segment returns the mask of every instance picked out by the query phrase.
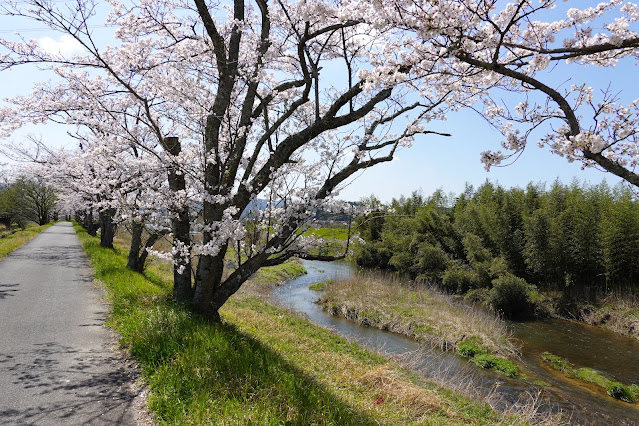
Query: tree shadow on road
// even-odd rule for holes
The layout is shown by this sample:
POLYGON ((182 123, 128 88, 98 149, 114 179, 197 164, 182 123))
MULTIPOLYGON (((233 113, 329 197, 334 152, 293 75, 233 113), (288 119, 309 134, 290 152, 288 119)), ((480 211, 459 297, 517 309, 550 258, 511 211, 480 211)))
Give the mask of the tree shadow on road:
POLYGON ((33 351, 25 353, 5 353, 0 356, 0 373, 12 383, 15 391, 12 395, 5 395, 6 407, 0 407, 0 418, 5 422, 12 424, 134 424, 134 411, 132 406, 135 396, 131 386, 135 378, 126 362, 102 351, 67 346, 54 342, 33 345, 33 351))
POLYGON ((0 284, 0 300, 2 300, 8 297, 9 296, 13 296, 15 292, 19 291, 16 287, 20 286, 18 285, 20 284, 0 284))

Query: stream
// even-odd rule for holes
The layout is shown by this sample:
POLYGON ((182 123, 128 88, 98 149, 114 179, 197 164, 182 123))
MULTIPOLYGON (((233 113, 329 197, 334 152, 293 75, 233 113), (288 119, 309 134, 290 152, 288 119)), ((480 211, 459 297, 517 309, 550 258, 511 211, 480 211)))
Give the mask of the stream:
POLYGON ((314 323, 333 330, 344 337, 365 347, 398 359, 425 379, 429 379, 436 375, 452 383, 463 383, 478 394, 489 396, 497 408, 503 409, 520 401, 527 401, 540 394, 538 412, 545 413, 562 411, 574 424, 593 425, 639 425, 639 406, 618 401, 587 385, 568 380, 544 365, 538 356, 545 351, 558 355, 578 366, 595 368, 625 383, 639 383, 639 341, 582 323, 555 319, 551 320, 509 324, 514 337, 520 342, 522 356, 520 362, 521 372, 528 377, 549 383, 551 387, 541 387, 476 367, 458 355, 420 344, 406 337, 374 328, 363 326, 343 318, 329 315, 316 304, 318 293, 308 289, 309 285, 331 279, 347 278, 354 273, 354 269, 349 263, 336 262, 302 261, 308 273, 272 290, 271 297, 273 302, 303 313, 314 323))

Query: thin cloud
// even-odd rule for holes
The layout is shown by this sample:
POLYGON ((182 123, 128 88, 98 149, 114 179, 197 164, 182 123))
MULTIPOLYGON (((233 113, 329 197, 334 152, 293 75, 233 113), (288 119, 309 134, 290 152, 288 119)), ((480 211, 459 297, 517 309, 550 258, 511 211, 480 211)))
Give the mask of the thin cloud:
POLYGON ((62 35, 58 41, 48 36, 38 39, 39 46, 49 54, 58 54, 64 56, 68 56, 73 54, 82 52, 83 48, 81 44, 69 35, 62 35))

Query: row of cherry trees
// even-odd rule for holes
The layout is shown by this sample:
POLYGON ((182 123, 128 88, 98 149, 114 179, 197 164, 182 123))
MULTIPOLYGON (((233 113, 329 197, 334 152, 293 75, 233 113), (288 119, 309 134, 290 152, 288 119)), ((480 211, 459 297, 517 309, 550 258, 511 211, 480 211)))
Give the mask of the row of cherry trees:
POLYGON ((67 125, 78 146, 56 151, 37 142, 36 149, 8 147, 12 155, 27 156, 42 164, 41 173, 60 187, 69 208, 84 211, 84 219, 98 215, 103 245, 109 246, 117 223, 129 225, 135 238, 128 265, 141 271, 148 248, 159 236, 171 233, 172 252, 160 254, 174 261, 174 298, 191 303, 200 313, 216 319, 218 310, 259 267, 279 264, 293 256, 306 257, 316 241, 301 232, 318 208, 337 211, 339 189, 363 169, 392 160, 397 148, 410 146, 417 135, 437 133, 425 127, 455 109, 472 107, 504 133, 506 152, 485 152, 482 157, 488 168, 523 150, 533 129, 548 131, 538 142, 572 161, 603 168, 638 187, 637 104, 620 105, 615 97, 582 85, 566 87, 549 83, 550 74, 545 69, 554 64, 612 66, 618 61, 636 59, 639 38, 633 28, 639 18, 638 6, 614 0, 589 8, 568 10, 565 18, 545 22, 556 0, 499 2, 484 0, 394 0, 234 1, 181 0, 109 1, 107 20, 100 20, 105 4, 92 0, 8 0, 1 6, 4 13, 34 21, 75 39, 83 54, 67 56, 45 50, 34 39, 1 39, 0 68, 7 69, 35 64, 54 75, 54 81, 37 85, 30 94, 12 99, 12 105, 0 109, 1 130, 6 137, 27 123, 55 122, 67 125), (262 237, 246 243, 242 212, 258 197, 268 200, 268 207, 256 213, 262 237), (96 24, 115 28, 107 44, 93 34, 96 24), (230 249, 240 254, 234 270, 224 270, 230 249), (498 91, 507 91, 510 99, 522 98, 517 105, 500 104, 498 91), (202 234, 202 241, 193 241, 192 234, 202 234))

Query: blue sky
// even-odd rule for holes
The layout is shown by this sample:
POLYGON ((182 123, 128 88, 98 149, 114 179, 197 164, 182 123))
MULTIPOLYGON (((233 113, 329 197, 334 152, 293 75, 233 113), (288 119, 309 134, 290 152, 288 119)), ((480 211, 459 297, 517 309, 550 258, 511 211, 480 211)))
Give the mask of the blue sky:
MULTIPOLYGON (((355 200, 374 194, 384 202, 403 194, 408 196, 412 191, 421 190, 426 195, 441 187, 445 192, 461 192, 467 182, 477 187, 487 179, 507 187, 524 186, 530 182, 551 182, 557 179, 567 184, 574 178, 597 185, 604 179, 612 186, 621 180, 612 175, 595 169, 582 170, 580 163, 571 163, 536 146, 534 138, 530 140, 528 148, 512 166, 493 168, 490 172, 486 172, 479 160, 481 151, 500 148, 501 134, 493 129, 476 114, 470 111, 462 111, 448 116, 448 121, 432 123, 432 130, 451 133, 451 138, 434 135, 418 137, 411 148, 400 150, 393 162, 379 165, 367 170, 342 191, 341 198, 355 200)), ((546 78, 552 81, 573 84, 585 82, 597 88, 606 88, 610 83, 615 91, 623 91, 623 99, 629 101, 638 98, 636 61, 629 60, 612 69, 583 68, 578 65, 554 69, 546 78)), ((34 67, 3 71, 0 98, 28 93, 33 83, 49 78, 34 67)), ((50 33, 23 21, 12 17, 0 17, 0 37, 11 37, 13 31, 19 30, 24 37, 40 39, 47 37, 68 47, 59 35, 50 33)), ((40 126, 24 129, 12 137, 12 141, 19 141, 28 134, 41 135, 44 140, 58 144, 65 144, 69 140, 61 126, 40 126)), ((107 34, 110 29, 96 28, 95 30, 107 34)), ((595 2, 580 1, 580 6, 595 2)))

